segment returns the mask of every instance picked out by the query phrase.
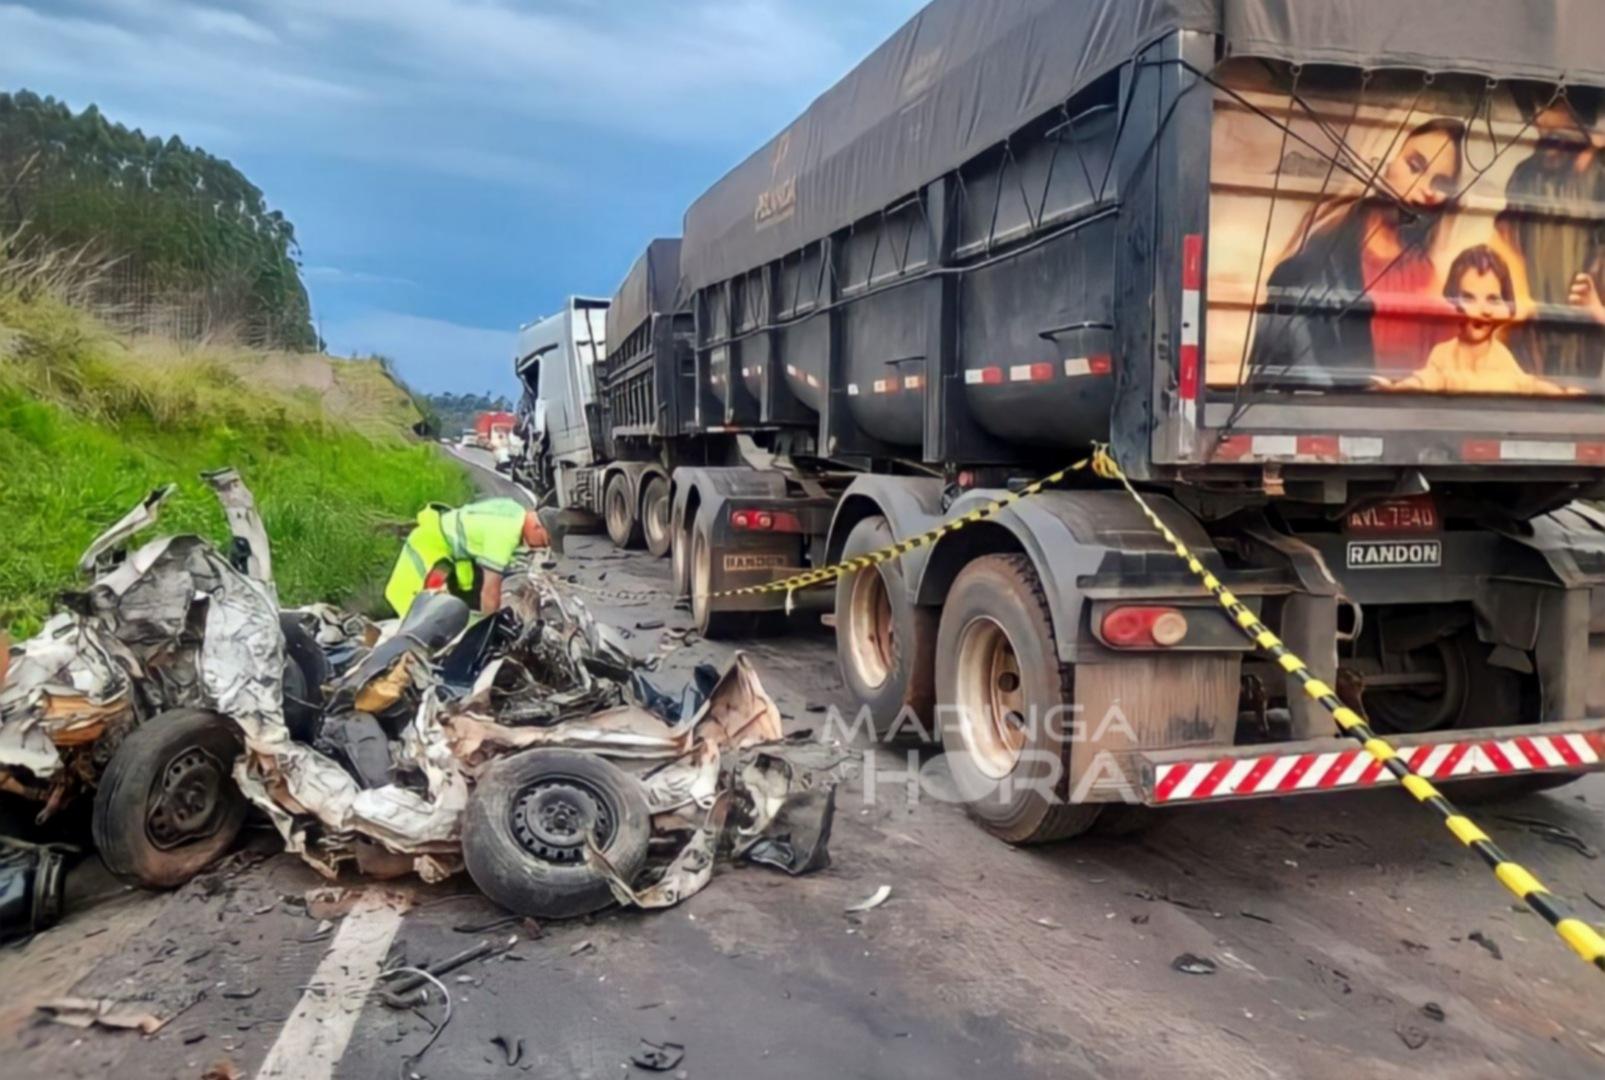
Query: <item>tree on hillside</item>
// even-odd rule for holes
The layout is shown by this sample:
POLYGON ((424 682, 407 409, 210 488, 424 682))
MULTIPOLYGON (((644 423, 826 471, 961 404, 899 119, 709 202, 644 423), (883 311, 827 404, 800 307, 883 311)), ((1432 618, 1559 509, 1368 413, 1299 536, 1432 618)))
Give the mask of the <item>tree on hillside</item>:
POLYGON ((234 331, 251 344, 292 348, 316 347, 308 297, 301 279, 294 227, 235 166, 173 137, 164 141, 107 120, 93 104, 76 114, 64 103, 26 91, 0 95, 0 235, 22 246, 85 250, 112 263, 93 290, 97 302, 115 315, 161 310, 175 314, 169 330, 184 338, 234 331))

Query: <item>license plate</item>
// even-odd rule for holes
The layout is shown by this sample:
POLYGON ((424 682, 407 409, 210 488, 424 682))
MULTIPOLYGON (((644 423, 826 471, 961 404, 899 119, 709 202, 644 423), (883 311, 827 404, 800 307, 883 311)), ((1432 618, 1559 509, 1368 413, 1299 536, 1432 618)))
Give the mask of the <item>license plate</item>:
POLYGON ((1349 514, 1345 520, 1345 533, 1358 536, 1391 536, 1440 532, 1441 522, 1435 503, 1430 495, 1425 495, 1386 501, 1349 514))
POLYGON ((723 569, 729 573, 746 573, 785 568, 789 560, 784 554, 726 554, 723 559, 723 569))
POLYGON ((1438 540, 1366 540, 1347 543, 1347 565, 1349 569, 1397 569, 1436 568, 1442 566, 1442 543, 1438 540))

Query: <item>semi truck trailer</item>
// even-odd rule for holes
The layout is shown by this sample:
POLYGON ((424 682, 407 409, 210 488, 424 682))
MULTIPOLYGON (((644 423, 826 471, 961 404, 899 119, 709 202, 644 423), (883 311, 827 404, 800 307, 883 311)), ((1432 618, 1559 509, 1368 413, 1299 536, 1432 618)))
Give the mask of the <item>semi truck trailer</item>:
POLYGON ((654 438, 719 440, 720 452, 672 470, 668 525, 675 584, 707 634, 742 634, 823 608, 833 613, 842 678, 881 734, 934 730, 974 818, 1010 842, 1054 840, 1131 819, 1123 808, 1350 789, 1392 781, 1243 636, 1120 487, 1081 469, 1052 489, 994 512, 998 498, 1082 458, 1099 442, 1203 563, 1429 778, 1500 794, 1556 784, 1601 767, 1605 736, 1605 479, 1605 186, 1598 88, 1605 85, 1605 10, 1556 0, 1466 10, 1446 0, 1020 0, 1006 5, 937 0, 696 202, 685 215, 676 294, 689 313, 690 342, 655 379, 680 391, 671 430, 634 417, 626 429, 654 438), (812 593, 738 592, 898 544, 957 522, 938 539, 812 593))

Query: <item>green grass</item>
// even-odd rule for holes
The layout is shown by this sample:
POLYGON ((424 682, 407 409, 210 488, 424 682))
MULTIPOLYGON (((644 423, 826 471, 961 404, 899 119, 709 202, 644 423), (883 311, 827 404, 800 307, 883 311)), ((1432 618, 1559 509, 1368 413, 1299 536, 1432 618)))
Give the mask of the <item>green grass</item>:
POLYGON ((57 593, 80 584, 73 567, 87 544, 150 490, 172 480, 181 486, 152 535, 188 531, 220 540, 228 535, 222 513, 199 473, 234 465, 255 494, 272 542, 276 580, 287 605, 321 600, 372 610, 401 543, 396 529, 428 501, 461 502, 473 495, 467 476, 430 446, 406 439, 404 432, 417 413, 377 364, 119 340, 86 315, 44 293, 16 287, 0 264, 0 572, 0 625, 21 637, 33 632, 54 607, 57 593), (296 385, 303 369, 313 371, 312 386, 296 385))

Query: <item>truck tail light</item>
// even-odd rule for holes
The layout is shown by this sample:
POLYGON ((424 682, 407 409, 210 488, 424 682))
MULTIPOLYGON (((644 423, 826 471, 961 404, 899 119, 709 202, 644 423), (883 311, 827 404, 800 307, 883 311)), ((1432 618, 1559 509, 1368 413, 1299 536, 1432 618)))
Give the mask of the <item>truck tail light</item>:
POLYGON ((1180 610, 1168 607, 1146 606, 1115 607, 1104 616, 1101 628, 1103 637, 1110 646, 1118 648, 1169 648, 1180 644, 1185 638, 1189 629, 1186 617, 1180 610))
POLYGON ((786 511, 778 511, 737 509, 730 512, 730 524, 733 530, 742 531, 769 532, 800 534, 804 532, 803 524, 797 515, 786 511))

